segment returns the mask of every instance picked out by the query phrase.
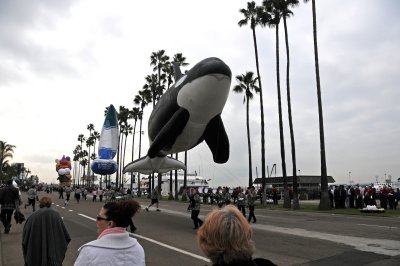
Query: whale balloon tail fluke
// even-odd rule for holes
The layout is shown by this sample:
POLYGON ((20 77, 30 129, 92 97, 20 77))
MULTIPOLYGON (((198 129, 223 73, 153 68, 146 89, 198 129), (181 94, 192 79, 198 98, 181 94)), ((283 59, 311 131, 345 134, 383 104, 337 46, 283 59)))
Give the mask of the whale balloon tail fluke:
POLYGON ((138 172, 144 174, 160 173, 160 174, 174 170, 182 169, 185 170, 186 168, 185 164, 180 161, 167 156, 150 158, 151 157, 147 156, 138 159, 130 163, 124 167, 123 171, 124 173, 131 172, 138 172))

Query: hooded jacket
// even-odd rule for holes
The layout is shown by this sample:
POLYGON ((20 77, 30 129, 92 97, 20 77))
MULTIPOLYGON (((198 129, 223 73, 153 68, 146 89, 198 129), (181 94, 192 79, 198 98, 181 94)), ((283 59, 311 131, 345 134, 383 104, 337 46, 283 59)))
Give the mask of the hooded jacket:
POLYGON ((141 266, 145 266, 145 254, 143 249, 136 239, 130 237, 127 231, 123 233, 114 233, 105 235, 99 239, 86 243, 78 249, 80 253, 74 265, 75 266, 101 266, 122 265, 141 266))

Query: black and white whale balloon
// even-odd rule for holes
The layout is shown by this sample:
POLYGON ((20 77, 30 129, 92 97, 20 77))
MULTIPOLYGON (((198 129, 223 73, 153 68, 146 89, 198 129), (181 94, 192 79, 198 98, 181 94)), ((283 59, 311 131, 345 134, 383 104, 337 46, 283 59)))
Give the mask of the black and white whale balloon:
POLYGON ((230 68, 220 59, 212 57, 201 61, 182 76, 179 67, 175 67, 175 84, 165 92, 154 108, 148 122, 148 134, 150 145, 146 156, 138 159, 124 166, 124 172, 137 172, 145 174, 167 172, 176 169, 185 169, 185 164, 166 155, 191 150, 203 141, 207 143, 213 155, 214 163, 226 163, 229 158, 229 140, 221 118, 221 114, 229 94, 232 74, 230 68))

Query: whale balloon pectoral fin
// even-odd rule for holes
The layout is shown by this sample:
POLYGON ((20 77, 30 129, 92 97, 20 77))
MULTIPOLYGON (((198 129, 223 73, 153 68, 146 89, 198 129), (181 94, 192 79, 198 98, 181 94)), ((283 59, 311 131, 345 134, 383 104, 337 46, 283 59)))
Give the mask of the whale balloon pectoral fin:
POLYGON ((163 127, 154 139, 148 151, 148 156, 153 158, 163 149, 172 147, 176 139, 182 132, 186 125, 190 115, 188 111, 181 107, 178 111, 176 111, 166 124, 163 127))
POLYGON ((203 134, 203 137, 210 149, 213 155, 214 162, 219 163, 224 163, 228 161, 229 157, 229 140, 226 132, 220 115, 217 115, 209 122, 203 134))
POLYGON ((123 171, 124 173, 131 172, 138 172, 143 174, 160 173, 164 173, 173 170, 182 169, 186 169, 186 165, 178 160, 166 156, 150 158, 151 157, 147 156, 138 159, 130 163, 124 167, 123 171))

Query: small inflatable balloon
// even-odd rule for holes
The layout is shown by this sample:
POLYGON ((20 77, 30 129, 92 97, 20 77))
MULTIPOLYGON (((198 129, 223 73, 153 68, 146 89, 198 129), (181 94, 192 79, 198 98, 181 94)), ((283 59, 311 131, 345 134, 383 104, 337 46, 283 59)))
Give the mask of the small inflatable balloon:
POLYGON ((97 174, 104 175, 114 174, 117 170, 117 163, 113 159, 117 153, 119 133, 118 128, 118 120, 117 113, 113 105, 110 105, 106 116, 100 136, 98 154, 98 158, 92 161, 91 167, 92 171, 97 174))
POLYGON ((72 177, 70 173, 71 169, 71 164, 70 157, 68 156, 63 155, 61 159, 57 159, 55 160, 56 166, 56 170, 58 174, 58 178, 57 178, 62 186, 71 186, 72 178, 72 177))

